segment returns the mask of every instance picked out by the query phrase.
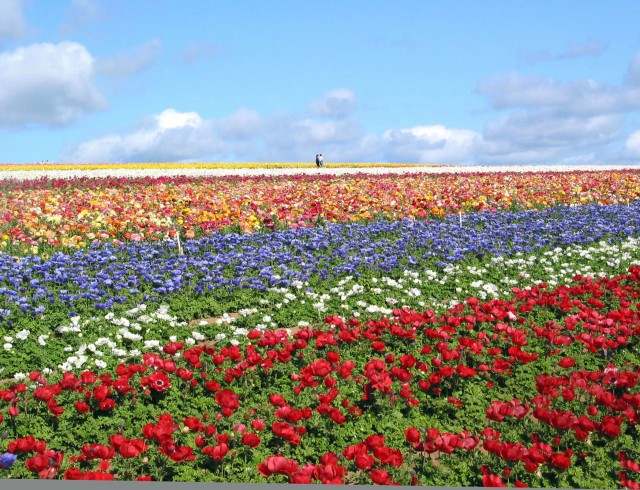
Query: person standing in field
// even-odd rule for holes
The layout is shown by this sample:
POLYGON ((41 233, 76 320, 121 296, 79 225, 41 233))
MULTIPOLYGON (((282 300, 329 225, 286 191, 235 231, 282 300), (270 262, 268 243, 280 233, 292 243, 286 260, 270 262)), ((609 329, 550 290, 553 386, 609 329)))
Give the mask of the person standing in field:
POLYGON ((318 161, 319 167, 323 167, 324 166, 323 155, 320 153, 318 156, 318 161))
POLYGON ((319 154, 316 154, 315 163, 316 161, 316 165, 319 169, 320 165, 320 158, 319 154))

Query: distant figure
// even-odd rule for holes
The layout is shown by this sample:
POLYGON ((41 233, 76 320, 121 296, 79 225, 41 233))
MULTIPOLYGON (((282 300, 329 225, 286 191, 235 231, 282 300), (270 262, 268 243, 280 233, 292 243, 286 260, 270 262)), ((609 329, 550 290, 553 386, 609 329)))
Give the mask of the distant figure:
POLYGON ((319 168, 324 166, 323 155, 320 153, 318 157, 319 168))
POLYGON ((317 153, 315 159, 316 165, 319 169, 320 165, 320 155, 318 154, 317 153))

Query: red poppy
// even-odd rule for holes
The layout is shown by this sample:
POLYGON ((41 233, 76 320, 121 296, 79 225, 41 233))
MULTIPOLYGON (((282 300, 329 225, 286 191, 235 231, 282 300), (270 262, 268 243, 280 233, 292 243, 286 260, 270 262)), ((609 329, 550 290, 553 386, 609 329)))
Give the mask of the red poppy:
POLYGON ((250 447, 254 448, 260 445, 261 439, 257 434, 253 433, 245 433, 242 437, 242 443, 250 447))
POLYGON ((273 474, 287 474, 291 475, 295 473, 299 465, 293 460, 287 459, 278 453, 277 455, 267 457, 263 462, 258 465, 258 472, 265 477, 271 476, 273 474))
POLYGON ((383 469, 374 469, 369 472, 369 475, 373 483, 381 485, 391 485, 392 481, 391 477, 387 471, 383 469))

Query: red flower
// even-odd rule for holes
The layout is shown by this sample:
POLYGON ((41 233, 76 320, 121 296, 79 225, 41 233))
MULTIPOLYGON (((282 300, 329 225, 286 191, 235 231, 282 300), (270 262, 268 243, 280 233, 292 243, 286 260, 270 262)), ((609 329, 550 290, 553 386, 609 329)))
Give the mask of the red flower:
POLYGON ((369 475, 373 483, 381 485, 391 485, 392 481, 391 477, 387 471, 383 469, 374 469, 369 472, 369 475))
POLYGON ((9 443, 8 448, 8 452, 14 454, 17 452, 29 452, 35 450, 36 442, 35 438, 30 435, 23 438, 19 438, 9 443))
POLYGON ((265 477, 271 476, 273 474, 286 474, 291 475, 295 473, 299 465, 293 460, 286 459, 282 455, 278 454, 276 455, 267 457, 263 462, 258 465, 258 472, 265 477))
POLYGON ((217 382, 213 380, 206 382, 204 386, 207 391, 214 392, 218 391, 220 388, 220 384, 217 382))
POLYGON ((373 467, 374 459, 373 455, 363 452, 362 452, 355 455, 354 460, 355 464, 362 470, 367 470, 373 467))
POLYGON ((93 390, 94 398, 99 402, 104 401, 110 394, 110 390, 108 386, 104 385, 100 385, 93 390))
POLYGON ((571 460, 565 454, 561 453, 556 453, 551 456, 551 463, 555 466, 562 470, 566 470, 571 464, 571 460))
POLYGON ((482 479, 483 483, 483 486, 488 487, 506 487, 506 486, 500 477, 496 475, 492 474, 485 474, 487 475, 483 475, 482 479))
POLYGON ((405 430, 405 435, 407 442, 413 443, 414 444, 419 442, 421 438, 421 434, 420 433, 416 428, 411 427, 405 430))
POLYGON ((142 439, 131 440, 125 439, 127 440, 122 441, 118 449, 122 457, 127 458, 133 458, 146 451, 148 447, 142 439))
POLYGON ((253 433, 245 433, 242 438, 242 443, 250 447, 254 448, 260 445, 261 439, 257 434, 253 433))
POLYGON ((208 455, 215 461, 222 461, 225 457, 229 450, 229 446, 225 443, 221 443, 215 446, 204 448, 202 451, 203 453, 208 455))
POLYGON ((284 397, 278 394, 271 394, 269 398, 270 403, 276 406, 282 406, 286 404, 286 401, 284 397))
POLYGON ((153 390, 157 392, 162 392, 170 388, 171 384, 168 376, 163 372, 158 371, 151 375, 147 377, 141 379, 141 386, 149 386, 153 390))
POLYGON ((110 399, 104 399, 106 400, 100 402, 99 406, 100 410, 106 411, 110 411, 114 409, 116 405, 114 400, 110 399))
POLYGON ((102 444, 84 444, 81 450, 84 457, 88 459, 111 459, 115 454, 113 447, 101 445, 102 444))
POLYGON ((189 446, 179 446, 172 442, 174 441, 165 441, 160 445, 159 451, 164 454, 168 457, 175 462, 181 462, 185 460, 191 461, 195 459, 195 455, 193 455, 193 448, 189 446))
POLYGON ((25 461, 25 466, 31 471, 38 474, 42 479, 52 479, 55 475, 60 467, 64 458, 63 453, 50 450, 46 450, 25 461))
POLYGON ((574 366, 575 364, 575 359, 571 357, 565 357, 558 362, 558 365, 563 368, 569 368, 574 366))
POLYGON ((228 416, 232 414, 235 409, 240 408, 239 399, 238 395, 231 390, 226 389, 216 392, 215 399, 217 404, 222 407, 222 411, 223 415, 228 416))

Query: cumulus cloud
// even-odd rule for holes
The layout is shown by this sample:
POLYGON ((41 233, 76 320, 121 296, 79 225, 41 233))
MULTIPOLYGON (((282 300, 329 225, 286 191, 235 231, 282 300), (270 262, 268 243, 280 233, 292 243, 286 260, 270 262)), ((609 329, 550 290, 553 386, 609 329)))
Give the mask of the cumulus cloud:
POLYGON ((309 108, 312 114, 327 116, 345 116, 352 112, 355 107, 356 98, 354 92, 345 88, 333 90, 328 92, 320 98, 311 102, 309 108))
POLYGON ((485 98, 493 109, 508 113, 497 119, 486 122, 482 134, 482 143, 478 148, 478 159, 480 163, 563 163, 578 160, 592 163, 617 160, 629 154, 630 150, 622 151, 625 116, 640 109, 640 53, 629 64, 624 83, 617 85, 588 80, 560 81, 552 78, 512 73, 479 82, 476 91, 485 98))
POLYGON ((258 134, 261 129, 263 123, 262 118, 258 112, 252 109, 245 108, 241 108, 233 113, 217 121, 216 125, 220 133, 223 138, 228 138, 247 139, 253 137, 258 134))
POLYGON ((162 43, 157 39, 152 39, 146 43, 135 48, 131 51, 124 52, 108 57, 101 58, 97 60, 97 69, 100 74, 110 78, 126 78, 131 76, 150 67, 162 51, 162 43))
POLYGON ((22 8, 23 3, 22 0, 0 0, 0 38, 15 38, 19 37, 25 33, 27 25, 23 15, 22 8))
POLYGON ((375 156, 377 143, 376 139, 370 135, 365 134, 358 120, 354 118, 339 117, 335 119, 315 118, 309 115, 305 116, 289 114, 279 114, 269 118, 264 130, 264 141, 267 152, 274 158, 295 161, 311 161, 316 153, 323 153, 326 161, 368 161, 375 156))
POLYGON ((389 161, 421 163, 445 163, 449 164, 462 163, 469 163, 480 140, 480 135, 469 129, 456 129, 448 128, 442 125, 437 124, 401 129, 394 129, 386 131, 383 135, 383 140, 385 144, 385 159, 389 161))
POLYGON ((103 109, 107 103, 94 85, 94 59, 83 45, 73 42, 62 42, 58 44, 43 43, 31 45, 0 54, 0 126, 17 127, 33 124, 49 126, 60 126, 71 122, 90 112, 103 109))
POLYGON ((173 109, 166 109, 160 113, 150 117, 131 133, 123 136, 112 134, 87 141, 68 149, 63 155, 63 161, 80 162, 122 162, 133 161, 138 162, 179 161, 197 159, 205 155, 210 155, 223 149, 223 144, 217 137, 211 123, 202 119, 197 112, 179 112, 173 109))
POLYGON ((560 81, 549 78, 532 75, 523 75, 515 73, 502 76, 480 82, 477 87, 477 91, 487 98, 492 107, 499 110, 513 108, 526 107, 530 108, 551 107, 557 108, 566 114, 582 114, 586 115, 619 112, 624 112, 640 108, 640 91, 628 89, 598 82, 592 80, 560 81))
POLYGON ((482 136, 482 144, 478 147, 479 162, 484 163, 563 163, 578 153, 598 156, 596 150, 616 141, 621 134, 622 115, 608 114, 585 117, 578 117, 569 115, 561 116, 552 109, 540 109, 532 111, 517 111, 496 121, 492 121, 486 124, 482 136))
POLYGON ((124 161, 178 161, 201 160, 313 161, 314 155, 321 152, 325 154, 328 161, 371 161, 380 157, 380 139, 364 132, 358 120, 345 114, 345 106, 332 101, 346 99, 351 101, 356 99, 351 91, 335 90, 313 102, 325 101, 324 110, 319 114, 310 110, 301 113, 285 112, 264 115, 250 108, 241 108, 230 114, 216 119, 205 119, 195 112, 179 112, 173 109, 168 109, 146 119, 126 134, 111 134, 80 143, 67 149, 60 160, 85 162, 124 161))

